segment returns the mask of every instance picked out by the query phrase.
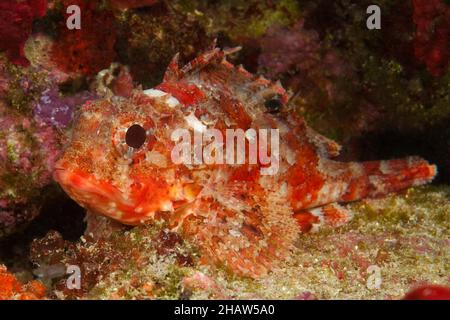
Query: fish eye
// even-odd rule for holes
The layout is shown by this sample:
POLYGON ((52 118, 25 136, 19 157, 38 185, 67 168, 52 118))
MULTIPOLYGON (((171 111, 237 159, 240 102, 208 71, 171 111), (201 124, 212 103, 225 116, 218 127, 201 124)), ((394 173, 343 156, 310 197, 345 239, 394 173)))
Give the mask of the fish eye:
POLYGON ((279 98, 275 97, 276 98, 272 98, 266 101, 265 102, 265 106, 268 112, 271 113, 276 113, 280 111, 283 106, 283 104, 279 98))
POLYGON ((141 125, 135 124, 128 128, 127 133, 126 131, 125 141, 128 146, 134 148, 134 149, 138 149, 142 147, 146 141, 147 136, 147 132, 146 131, 141 125))

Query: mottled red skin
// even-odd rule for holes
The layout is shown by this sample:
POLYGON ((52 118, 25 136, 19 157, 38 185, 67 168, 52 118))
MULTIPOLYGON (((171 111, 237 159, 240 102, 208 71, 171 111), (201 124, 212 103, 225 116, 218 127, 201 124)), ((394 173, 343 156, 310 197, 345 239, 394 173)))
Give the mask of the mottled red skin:
POLYGON ((193 84, 182 82, 176 83, 164 82, 155 88, 165 92, 169 93, 174 97, 178 99, 184 106, 190 106, 198 103, 203 100, 205 97, 198 87, 193 84))
POLYGON ((426 285, 415 289, 406 294, 406 296, 402 299, 407 300, 450 300, 450 288, 442 286, 434 285, 426 285))
POLYGON ((225 58, 229 52, 211 49, 182 68, 178 68, 177 57, 171 62, 162 84, 156 88, 165 91, 165 95, 148 96, 141 91, 136 91, 127 99, 112 98, 86 104, 74 129, 73 141, 56 167, 55 178, 72 198, 91 211, 111 217, 123 223, 133 225, 164 219, 172 229, 195 241, 201 249, 203 263, 214 263, 240 275, 258 277, 267 273, 288 255, 299 232, 314 230, 322 224, 338 226, 348 221, 352 215, 335 203, 353 201, 366 197, 380 196, 411 186, 429 182, 436 175, 436 167, 419 158, 359 163, 342 163, 331 159, 339 154, 340 146, 312 130, 288 105, 289 96, 281 85, 253 75, 227 62, 225 58), (175 145, 170 136, 175 129, 183 128, 193 133, 192 117, 210 129, 214 128, 225 134, 225 129, 278 129, 280 137, 279 170, 271 175, 263 175, 261 162, 250 164, 247 157, 244 164, 207 164, 199 165, 175 164, 170 157, 175 145), (148 139, 139 149, 130 149, 124 141, 126 130, 137 123, 147 131, 148 139), (282 106, 277 113, 268 112, 264 102, 278 98, 282 106), (174 97, 178 101, 176 105, 168 104, 174 97))
POLYGON ((47 0, 27 0, 23 1, 9 0, 2 0, 0 3, 0 51, 5 51, 7 56, 12 63, 22 66, 28 66, 29 62, 26 58, 24 52, 24 47, 25 43, 31 34, 33 21, 36 19, 44 16, 47 8, 47 0))
POLYGON ((112 84, 112 90, 115 95, 125 97, 130 97, 134 88, 133 84, 133 80, 132 77, 127 68, 122 68, 120 71, 118 76, 114 80, 112 84))

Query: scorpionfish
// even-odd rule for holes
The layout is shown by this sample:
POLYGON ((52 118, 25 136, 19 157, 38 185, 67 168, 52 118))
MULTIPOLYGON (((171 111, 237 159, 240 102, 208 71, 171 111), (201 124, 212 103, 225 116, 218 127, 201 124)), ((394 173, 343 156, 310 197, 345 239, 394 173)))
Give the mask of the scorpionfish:
MULTIPOLYGON (((135 89, 128 97, 110 96, 83 105, 73 127, 72 140, 57 164, 54 175, 56 180, 73 199, 90 212, 109 217, 127 225, 138 225, 162 220, 171 230, 196 243, 201 253, 200 262, 218 266, 238 275, 258 278, 273 270, 292 253, 295 241, 301 233, 317 230, 321 225, 340 226, 351 220, 352 212, 338 204, 355 201, 367 197, 377 197, 406 188, 430 182, 436 175, 437 167, 418 157, 370 162, 341 162, 334 160, 339 154, 341 146, 310 128, 288 103, 290 96, 281 84, 250 73, 241 66, 235 66, 226 59, 227 55, 239 49, 222 50, 214 46, 183 67, 179 67, 178 54, 171 60, 161 85, 149 90, 135 89), (255 137, 254 132, 277 129, 279 149, 271 148, 277 139, 260 139, 256 145, 259 150, 265 141, 268 147, 264 151, 277 162, 277 170, 262 172, 271 164, 258 157, 257 161, 250 162, 250 151, 236 163, 221 161, 175 162, 172 154, 179 144, 172 132, 181 129, 192 134, 193 139, 183 144, 194 144, 195 134, 204 133, 202 147, 221 137, 214 135, 206 137, 207 132, 221 133, 228 139, 238 139, 239 134, 227 136, 228 130, 244 134, 247 150, 255 137)), ((210 152, 220 160, 220 149, 210 152)), ((193 148, 191 153, 199 153, 193 148)))

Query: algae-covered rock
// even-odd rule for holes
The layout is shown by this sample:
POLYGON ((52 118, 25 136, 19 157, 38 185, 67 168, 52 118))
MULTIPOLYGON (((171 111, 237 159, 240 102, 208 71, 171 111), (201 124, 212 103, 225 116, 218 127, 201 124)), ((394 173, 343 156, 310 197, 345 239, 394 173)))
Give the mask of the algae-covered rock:
POLYGON ((0 238, 21 228, 38 215, 43 199, 41 189, 52 181, 53 166, 58 156, 60 149, 60 140, 53 128, 36 123, 31 119, 7 107, 4 103, 0 101, 0 238))
MULTIPOLYGON (((449 285, 450 263, 450 188, 442 186, 412 189, 400 195, 393 195, 383 199, 366 200, 347 206, 355 212, 355 219, 343 228, 324 230, 317 233, 299 236, 296 250, 292 258, 284 266, 267 277, 256 281, 229 278, 215 275, 215 279, 225 295, 236 298, 256 297, 270 299, 286 299, 314 297, 318 299, 400 299, 411 288, 424 283, 449 285), (379 275, 379 287, 376 280, 379 275)), ((207 298, 205 292, 199 291, 192 298, 207 298)))
POLYGON ((117 52, 119 61, 124 65, 128 65, 134 80, 145 88, 150 88, 160 83, 169 62, 176 53, 180 53, 182 59, 188 60, 193 58, 197 52, 211 45, 213 37, 207 35, 196 17, 192 17, 182 11, 176 10, 166 3, 162 2, 143 10, 131 10, 116 13, 118 27, 117 52))
MULTIPOLYGON (((69 299, 79 298, 100 299, 128 299, 132 298, 145 299, 153 298, 180 299, 183 293, 182 281, 184 277, 190 273, 197 260, 196 249, 177 234, 170 231, 162 225, 139 227, 130 230, 123 228, 99 239, 91 232, 83 237, 77 244, 66 241, 56 232, 50 232, 45 238, 33 241, 31 252, 31 259, 36 267, 43 276, 43 280, 47 283, 53 283, 53 297, 69 299), (46 271, 62 265, 74 265, 79 267, 81 271, 81 285, 79 289, 72 290, 67 287, 64 273, 54 278, 48 278, 51 272, 46 271)), ((97 235, 103 232, 97 228, 97 235)))
POLYGON ((383 199, 366 200, 347 206, 356 213, 354 220, 344 227, 337 229, 325 229, 315 234, 300 235, 291 257, 278 269, 266 276, 256 280, 231 275, 222 270, 201 263, 195 246, 159 224, 115 231, 105 238, 95 240, 88 234, 75 244, 63 240, 58 234, 50 233, 44 239, 36 240, 32 247, 32 260, 40 268, 50 268, 56 265, 78 265, 81 270, 81 290, 68 290, 64 276, 53 281, 53 297, 62 298, 103 299, 107 298, 122 299, 180 299, 224 298, 239 299, 259 298, 264 299, 304 299, 308 298, 325 299, 400 299, 412 288, 423 283, 447 285, 450 272, 450 188, 444 186, 411 189, 400 195, 393 195, 383 199))

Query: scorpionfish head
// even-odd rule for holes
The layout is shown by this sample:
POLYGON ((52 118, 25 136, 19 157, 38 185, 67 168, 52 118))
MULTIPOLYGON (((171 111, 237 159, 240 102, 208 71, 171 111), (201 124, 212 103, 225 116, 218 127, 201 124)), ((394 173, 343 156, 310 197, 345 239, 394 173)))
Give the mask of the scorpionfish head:
POLYGON ((71 142, 57 163, 54 175, 55 179, 72 198, 87 210, 110 217, 123 223, 133 225, 152 219, 157 215, 163 216, 174 211, 174 207, 195 198, 195 192, 189 188, 189 183, 184 183, 184 173, 170 161, 171 142, 170 137, 170 127, 176 126, 176 117, 171 113, 166 101, 148 96, 137 90, 130 99, 116 97, 87 103, 82 107, 74 125, 71 142))

